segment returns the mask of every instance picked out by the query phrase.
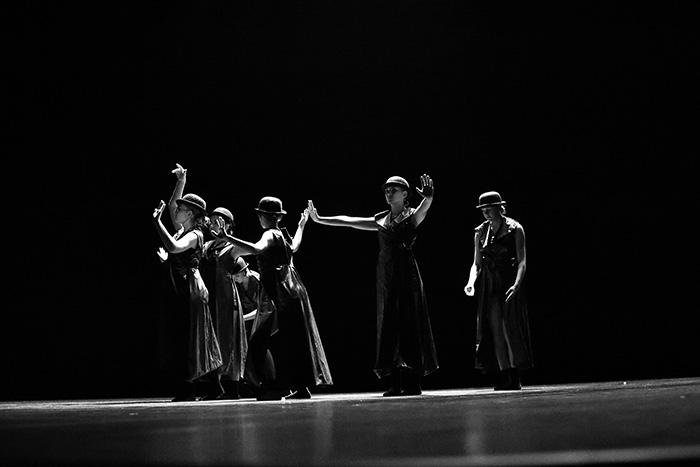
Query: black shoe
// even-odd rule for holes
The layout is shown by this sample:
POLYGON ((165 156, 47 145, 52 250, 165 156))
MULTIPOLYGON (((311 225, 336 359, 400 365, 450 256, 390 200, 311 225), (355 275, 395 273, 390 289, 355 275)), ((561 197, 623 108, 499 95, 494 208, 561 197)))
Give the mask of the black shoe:
POLYGON ((285 399, 309 399, 311 398, 311 394, 308 389, 307 387, 300 389, 293 393, 285 397, 285 399))
POLYGON ((185 381, 179 384, 179 388, 177 396, 170 401, 173 402, 188 402, 197 400, 196 395, 195 389, 195 385, 193 382, 185 381))
POLYGON ((393 387, 387 391, 383 393, 383 397, 394 397, 403 395, 401 389, 399 388, 393 387))
POLYGON ((261 401, 271 401, 280 400, 282 399, 282 395, 280 391, 276 390, 271 390, 265 392, 257 397, 256 400, 261 401))

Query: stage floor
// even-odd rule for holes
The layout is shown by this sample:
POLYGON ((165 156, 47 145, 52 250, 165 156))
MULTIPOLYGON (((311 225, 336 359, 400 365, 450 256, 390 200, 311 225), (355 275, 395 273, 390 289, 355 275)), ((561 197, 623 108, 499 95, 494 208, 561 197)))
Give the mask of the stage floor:
POLYGON ((395 466, 578 465, 646 463, 694 463, 700 461, 700 378, 534 386, 516 392, 496 392, 490 389, 427 390, 422 397, 384 398, 379 393, 315 394, 311 400, 262 402, 252 400, 175 403, 162 399, 34 401, 0 403, 0 465, 105 465, 350 466, 395 466))

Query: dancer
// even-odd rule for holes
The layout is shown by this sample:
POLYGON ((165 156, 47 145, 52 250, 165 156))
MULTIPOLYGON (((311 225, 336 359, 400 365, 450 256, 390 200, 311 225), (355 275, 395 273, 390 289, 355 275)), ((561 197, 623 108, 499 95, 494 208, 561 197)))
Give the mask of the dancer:
POLYGON ((500 370, 503 382, 496 386, 494 390, 521 390, 520 371, 532 367, 532 355, 526 302, 523 284, 526 268, 526 246, 524 229, 517 221, 505 216, 505 203, 497 191, 484 192, 479 198, 479 206, 486 220, 474 230, 474 258, 465 292, 469 296, 477 296, 476 368, 488 373, 500 370))
MULTIPOLYGON (((245 324, 245 329, 249 342, 255 322, 264 323, 273 311, 273 305, 263 287, 258 272, 251 270, 247 262, 239 256, 231 272, 231 276, 235 284, 237 291, 235 307, 240 308, 245 324), (260 309, 261 319, 257 321, 258 309, 260 309)), ((262 386, 263 377, 258 374, 255 364, 246 364, 245 384, 244 388, 248 389, 257 397, 264 393, 262 386)), ((258 366, 257 370, 269 375, 275 375, 274 363, 271 353, 267 348, 263 347, 257 353, 264 357, 264 363, 258 366)), ((253 342, 260 343, 262 339, 257 339, 253 342)), ((254 360, 250 357, 254 352, 249 352, 250 361, 254 360)))
POLYGON ((210 294, 209 305, 216 334, 222 354, 223 365, 208 375, 210 389, 201 400, 240 399, 239 386, 244 374, 244 369, 248 348, 243 313, 238 295, 238 290, 233 280, 240 252, 231 244, 215 236, 219 229, 223 228, 227 233, 232 234, 235 224, 232 212, 220 206, 210 213, 211 225, 210 230, 215 239, 205 242, 201 266, 202 275, 210 294))
POLYGON ((279 227, 279 223, 286 211, 282 210, 282 201, 274 197, 263 197, 256 208, 260 224, 264 231, 260 240, 255 244, 235 238, 223 231, 218 234, 246 254, 257 255, 262 285, 274 306, 264 312, 259 306, 250 340, 248 365, 252 367, 250 371, 261 377, 264 393, 257 398, 263 400, 278 400, 291 391, 290 398, 311 398, 309 387, 333 384, 306 289, 292 261, 292 256, 300 246, 305 225, 308 219, 308 209, 303 212, 293 239, 286 230, 279 227), (267 350, 272 350, 275 368, 274 373, 264 370, 267 350))
POLYGON ((382 186, 386 202, 391 208, 372 217, 320 216, 310 200, 308 210, 313 221, 325 225, 350 227, 362 230, 378 231, 379 245, 379 255, 377 263, 377 357, 374 370, 379 378, 391 376, 391 388, 382 395, 386 397, 416 395, 422 394, 421 378, 437 369, 438 365, 422 280, 412 249, 417 236, 417 228, 423 222, 432 203, 434 191, 432 178, 424 174, 421 178, 421 188, 415 190, 423 197, 417 208, 409 208, 410 186, 403 177, 391 176, 382 186))
POLYGON ((222 361, 219 346, 213 327, 208 305, 208 291, 200 275, 199 266, 204 241, 202 231, 206 218, 206 202, 196 194, 183 194, 187 171, 179 165, 172 171, 177 177, 176 185, 167 207, 176 233, 172 236, 163 225, 161 217, 166 204, 161 200, 153 215, 154 224, 166 251, 161 250, 160 255, 167 265, 167 292, 160 320, 160 368, 180 382, 180 387, 177 395, 172 401, 196 401, 194 380, 222 366, 222 361))

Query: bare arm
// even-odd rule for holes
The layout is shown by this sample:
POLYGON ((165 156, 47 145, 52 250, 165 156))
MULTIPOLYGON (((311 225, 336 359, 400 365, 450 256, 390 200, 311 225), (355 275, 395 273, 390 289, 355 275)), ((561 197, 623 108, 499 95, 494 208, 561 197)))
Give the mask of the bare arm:
POLYGON ((413 216, 417 227, 424 220, 432 203, 434 194, 433 181, 428 175, 425 174, 421 176, 421 189, 415 189, 423 198, 417 208, 413 216))
POLYGON ((308 207, 309 215, 314 222, 325 225, 336 226, 350 227, 361 230, 374 231, 378 230, 378 225, 375 221, 374 217, 362 217, 340 216, 319 216, 311 200, 308 201, 308 207))
POLYGON ((525 276, 526 268, 526 252, 525 235, 523 227, 518 224, 515 234, 517 262, 518 262, 518 267, 514 284, 506 291, 506 302, 508 302, 519 289, 525 276))
POLYGON ((309 216, 309 209, 307 208, 302 212, 300 220, 292 242, 292 249, 295 254, 299 248, 302 240, 304 228, 308 220, 309 216))
POLYGON ((177 176, 177 181, 174 190, 168 203, 168 212, 169 212, 172 224, 177 231, 182 226, 175 222, 175 218, 177 205, 176 200, 182 198, 186 181, 186 174, 187 170, 183 168, 180 164, 176 164, 176 168, 171 171, 177 176))
POLYGON ((480 273, 482 265, 482 260, 479 248, 479 235, 477 231, 474 237, 474 256, 473 263, 471 267, 468 282, 464 290, 467 296, 474 296, 474 286, 477 279, 480 273))
MULTIPOLYGON (((265 231, 262 237, 257 243, 253 243, 242 240, 232 236, 225 232, 223 225, 220 225, 218 233, 212 231, 212 234, 217 238, 223 239, 232 244, 237 251, 239 255, 256 255, 269 246, 273 239, 272 231, 265 231)), ((223 220, 219 219, 216 220, 223 224, 223 220)))
POLYGON ((170 253, 176 254, 197 246, 198 238, 194 232, 189 232, 182 237, 177 239, 171 236, 163 224, 161 219, 162 213, 165 208, 165 203, 161 200, 158 207, 154 211, 153 218, 157 231, 166 250, 170 253))

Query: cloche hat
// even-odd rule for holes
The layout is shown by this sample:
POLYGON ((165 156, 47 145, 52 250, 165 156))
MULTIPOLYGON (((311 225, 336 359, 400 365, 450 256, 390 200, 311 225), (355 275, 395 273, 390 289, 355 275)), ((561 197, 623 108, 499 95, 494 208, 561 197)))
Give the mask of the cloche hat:
POLYGON ((199 209, 202 213, 206 213, 206 202, 199 196, 195 194, 190 193, 183 196, 183 197, 176 200, 176 203, 180 204, 180 203, 188 205, 199 209))
POLYGON ((484 193, 480 195, 479 200, 479 205, 475 206, 478 209, 489 206, 504 205, 507 203, 502 200, 501 196, 498 192, 494 191, 490 191, 484 193))
POLYGON ((271 214, 287 214, 287 212, 283 210, 282 205, 282 201, 275 197, 267 196, 262 198, 259 202, 258 207, 254 209, 259 212, 271 214))

